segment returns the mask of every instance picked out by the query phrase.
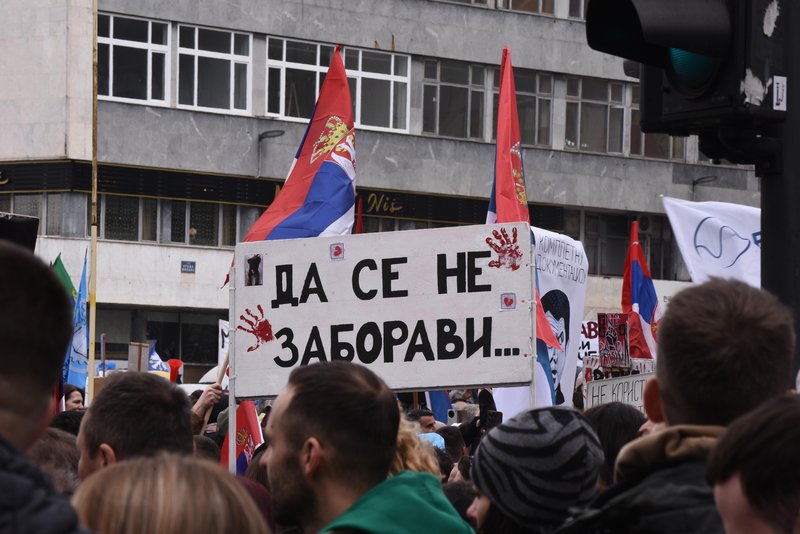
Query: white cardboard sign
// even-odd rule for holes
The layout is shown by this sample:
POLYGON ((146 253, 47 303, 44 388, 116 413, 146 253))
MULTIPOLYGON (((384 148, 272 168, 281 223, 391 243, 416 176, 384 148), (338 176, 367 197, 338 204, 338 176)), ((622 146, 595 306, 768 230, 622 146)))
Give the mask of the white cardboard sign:
POLYGON ((586 409, 612 402, 619 402, 630 405, 638 409, 644 414, 643 397, 644 387, 646 383, 656 373, 643 373, 615 378, 600 380, 594 380, 587 383, 586 409))
POLYGON ((517 385, 531 382, 533 335, 532 247, 528 225, 516 223, 383 233, 243 243, 236 246, 231 326, 233 352, 231 356, 237 398, 277 396, 294 368, 322 361, 347 360, 370 367, 394 389, 435 389, 481 385, 517 385))

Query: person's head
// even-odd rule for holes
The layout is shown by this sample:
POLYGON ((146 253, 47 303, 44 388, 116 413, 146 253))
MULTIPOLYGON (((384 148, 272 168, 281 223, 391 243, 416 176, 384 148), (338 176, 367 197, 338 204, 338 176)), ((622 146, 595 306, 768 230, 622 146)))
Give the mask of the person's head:
POLYGON ((415 409, 410 411, 405 415, 409 421, 419 423, 421 433, 431 433, 436 432, 436 422, 433 414, 430 410, 424 409, 415 409))
POLYGON ((72 335, 72 308, 69 297, 63 285, 49 267, 27 250, 0 239, 0 294, 2 298, 0 309, 0 343, 2 350, 0 361, 0 435, 21 451, 27 449, 46 428, 52 407, 54 388, 62 369, 67 348, 72 335))
POLYGON ((65 495, 72 495, 79 483, 78 470, 79 454, 75 435, 51 427, 27 450, 26 455, 44 472, 49 475, 56 490, 65 495))
POLYGON ((178 387, 156 374, 133 372, 115 374, 107 378, 103 388, 95 397, 83 420, 78 438, 78 443, 81 455, 79 472, 82 480, 94 472, 118 461, 143 456, 152 456, 160 452, 171 452, 191 455, 193 451, 193 440, 190 407, 187 395, 178 387))
POLYGON ((80 388, 71 384, 66 384, 64 387, 64 411, 76 411, 84 409, 84 391, 80 388))
POLYGON ((243 486, 220 466, 192 456, 162 454, 154 457, 138 458, 114 464, 82 482, 72 500, 82 524, 96 532, 113 532, 117 534, 136 534, 144 532, 157 532, 161 534, 181 534, 189 532, 266 533, 267 528, 261 513, 243 486))
POLYGON ((655 423, 664 421, 668 424, 728 425, 734 419, 770 399, 782 395, 791 383, 795 336, 791 311, 771 294, 738 281, 713 279, 708 282, 685 289, 673 297, 659 325, 656 379, 650 380, 645 388, 644 401, 648 416, 655 423))
POLYGON ((438 429, 436 432, 443 437, 445 444, 445 449, 453 463, 458 463, 464 455, 466 451, 466 445, 462 434, 458 427, 452 426, 446 426, 438 429))
POLYGON ((547 532, 555 529, 567 518, 569 508, 586 506, 596 493, 599 471, 603 461, 603 452, 596 434, 582 415, 570 409, 547 407, 523 412, 493 428, 482 440, 474 458, 471 475, 476 491, 476 497, 468 513, 475 520, 478 532, 519 531, 547 532))
POLYGON ((614 467, 618 453, 624 445, 638 437, 640 432, 640 428, 646 421, 645 417, 637 408, 617 402, 613 402, 590 408, 584 412, 584 416, 595 431, 602 446, 605 460, 600 472, 601 487, 611 486, 613 479, 614 467))
POLYGON ((50 422, 50 427, 59 429, 74 435, 74 437, 78 435, 81 423, 86 412, 85 408, 84 410, 69 411, 65 411, 55 414, 50 422))
POLYGON ((416 426, 405 418, 400 416, 395 453, 389 475, 395 475, 403 471, 426 472, 439 476, 439 464, 432 446, 418 437, 416 426))
POLYGON ((206 436, 195 435, 193 438, 195 450, 195 456, 199 458, 208 460, 217 463, 220 461, 220 457, 221 449, 212 439, 206 436))
POLYGON ((708 481, 714 486, 715 498, 727 533, 732 534, 779 534, 800 532, 800 456, 797 449, 800 442, 800 397, 793 394, 771 400, 732 423, 712 451, 707 464, 708 481))
POLYGON ((320 528, 335 517, 322 517, 320 503, 329 500, 333 491, 338 498, 345 496, 353 501, 387 477, 394 456, 400 415, 394 394, 378 376, 364 366, 344 362, 328 362, 295 368, 290 375, 288 385, 275 401, 267 427, 267 437, 270 443, 261 463, 266 465, 273 502, 274 519, 277 523, 288 526, 317 524, 320 528))
POLYGON ((567 343, 569 342, 569 333, 570 311, 569 300, 565 293, 559 290, 552 290, 541 296, 541 301, 544 312, 556 338, 562 346, 562 350, 548 346, 548 352, 552 375, 554 384, 560 384, 566 360, 567 343))
POLYGON ((475 496, 475 492, 471 483, 462 479, 461 481, 449 482, 442 486, 443 493, 456 510, 461 518, 468 522, 474 529, 476 524, 468 517, 467 512, 473 501, 475 496))

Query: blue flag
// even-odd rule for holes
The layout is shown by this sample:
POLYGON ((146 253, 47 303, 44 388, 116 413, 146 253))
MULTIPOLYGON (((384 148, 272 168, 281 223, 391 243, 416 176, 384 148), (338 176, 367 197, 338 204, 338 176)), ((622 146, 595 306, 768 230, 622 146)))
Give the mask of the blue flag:
POLYGON ((73 320, 73 336, 65 360, 63 370, 64 383, 74 385, 82 389, 86 388, 88 373, 88 355, 89 333, 86 310, 87 294, 87 274, 86 270, 87 264, 85 254, 83 268, 76 301, 74 305, 73 320))

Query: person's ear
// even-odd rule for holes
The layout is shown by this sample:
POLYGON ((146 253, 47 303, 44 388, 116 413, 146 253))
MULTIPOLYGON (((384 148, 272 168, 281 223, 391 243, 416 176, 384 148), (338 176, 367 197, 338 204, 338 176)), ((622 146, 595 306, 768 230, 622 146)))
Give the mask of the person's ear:
POLYGON ((300 456, 301 468, 306 477, 310 479, 316 477, 325 461, 326 454, 320 442, 315 437, 310 437, 304 442, 300 456))
POLYGON ((656 378, 651 378, 646 384, 644 390, 644 405, 647 416, 649 420, 655 423, 661 423, 665 421, 663 410, 659 384, 656 378))
POLYGON ((96 457, 99 457, 101 463, 100 465, 104 468, 112 465, 118 461, 117 457, 115 452, 111 446, 105 443, 101 443, 98 449, 96 457))

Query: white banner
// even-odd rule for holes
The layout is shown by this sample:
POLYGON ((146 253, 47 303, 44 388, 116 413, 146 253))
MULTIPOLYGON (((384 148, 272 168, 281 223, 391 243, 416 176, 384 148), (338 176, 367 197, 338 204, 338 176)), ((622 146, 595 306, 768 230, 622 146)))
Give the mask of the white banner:
POLYGON ((635 374, 623 377, 592 381, 587 383, 586 402, 585 409, 613 402, 620 402, 634 407, 645 413, 643 402, 643 393, 646 382, 656 374, 648 373, 646 374, 635 374))
MULTIPOLYGON (((588 261, 581 242, 564 235, 533 227, 536 243, 535 256, 542 306, 552 327, 564 350, 560 351, 548 347, 545 354, 539 354, 534 370, 535 403, 536 407, 557 404, 571 406, 581 344, 582 323, 588 273, 588 261)), ((530 407, 530 392, 528 387, 513 388, 496 388, 493 392, 498 411, 504 412, 504 420, 530 407)))
POLYGON ((225 320, 218 320, 218 366, 223 366, 225 358, 229 350, 229 321, 225 320))
POLYGON ((518 223, 355 235, 240 243, 235 251, 234 312, 236 333, 231 357, 237 397, 277 396, 294 368, 322 361, 346 360, 367 365, 396 390, 530 383, 533 358, 532 248, 527 225, 518 223))
POLYGON ((712 276, 737 279, 760 288, 761 272, 760 266, 761 228, 760 209, 742 205, 718 202, 695 202, 665 197, 663 202, 679 248, 694 283, 702 283, 712 276))

